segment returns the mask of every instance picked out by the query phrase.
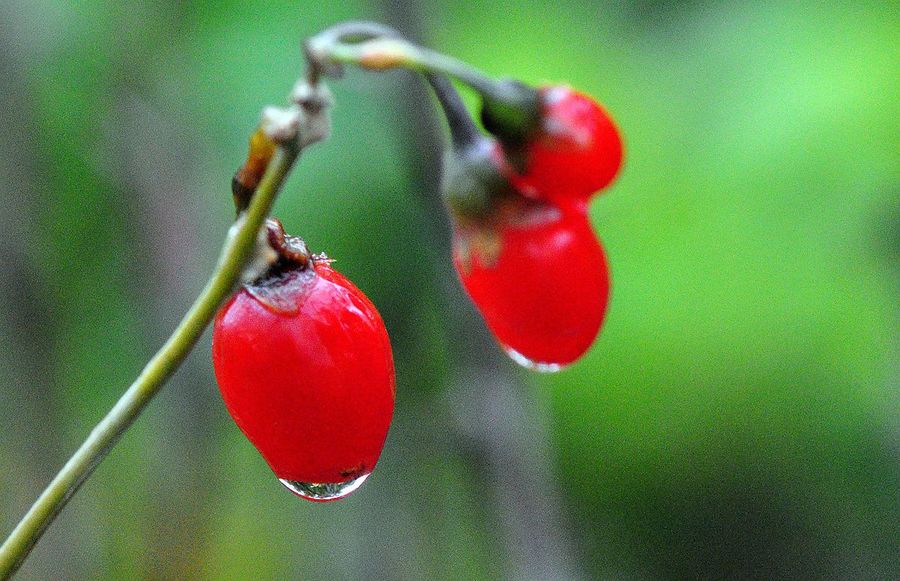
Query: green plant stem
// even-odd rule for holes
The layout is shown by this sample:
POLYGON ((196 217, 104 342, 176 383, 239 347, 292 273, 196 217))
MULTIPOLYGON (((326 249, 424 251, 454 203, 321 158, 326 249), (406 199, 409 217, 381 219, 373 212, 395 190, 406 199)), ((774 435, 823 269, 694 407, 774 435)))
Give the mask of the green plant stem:
POLYGON ((340 36, 326 33, 312 38, 307 45, 308 53, 317 58, 336 63, 352 64, 366 68, 376 69, 401 67, 424 73, 439 73, 455 79, 468 85, 486 97, 502 102, 516 102, 521 96, 514 86, 504 82, 495 80, 462 61, 435 51, 416 45, 402 38, 384 36, 356 42, 343 41, 340 36))
POLYGON ((268 215, 275 198, 299 153, 297 146, 279 146, 267 168, 247 210, 236 223, 236 229, 224 244, 217 267, 203 290, 173 333, 115 405, 93 430, 32 506, 0 548, 0 579, 7 579, 14 574, 48 526, 73 495, 186 357, 211 321, 222 302, 231 294, 245 266, 255 250, 258 233, 268 215))

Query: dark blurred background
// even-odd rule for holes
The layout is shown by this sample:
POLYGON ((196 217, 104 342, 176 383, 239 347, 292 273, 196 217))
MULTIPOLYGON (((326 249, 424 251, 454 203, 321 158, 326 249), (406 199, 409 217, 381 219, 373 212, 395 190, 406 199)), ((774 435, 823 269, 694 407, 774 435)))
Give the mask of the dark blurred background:
POLYGON ((20 572, 20 579, 654 579, 717 578, 889 579, 900 572, 900 441, 898 299, 900 288, 900 8, 896 2, 499 2, 115 1, 7 0, 0 4, 0 468, 0 537, 9 530, 172 330, 211 271, 232 215, 229 184, 263 105, 282 104, 301 69, 300 40, 342 19, 378 19, 489 72, 534 83, 566 81, 603 101, 621 125, 627 144, 626 171, 590 212, 610 257, 615 288, 604 332, 584 360, 556 376, 535 376, 502 359, 459 290, 447 258, 446 227, 435 192, 443 129, 428 95, 410 74, 353 72, 331 85, 336 97, 333 138, 305 153, 277 205, 276 213, 316 251, 326 251, 379 307, 391 332, 398 372, 397 412, 382 460, 367 484, 346 501, 314 506, 288 494, 230 420, 217 393, 209 358, 209 335, 54 523, 20 572))

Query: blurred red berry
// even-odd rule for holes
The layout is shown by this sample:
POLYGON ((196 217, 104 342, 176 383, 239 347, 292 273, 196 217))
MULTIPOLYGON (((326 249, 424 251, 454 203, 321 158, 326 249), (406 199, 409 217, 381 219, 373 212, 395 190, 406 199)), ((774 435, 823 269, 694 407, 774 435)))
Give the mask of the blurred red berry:
POLYGON ((573 198, 586 202, 593 194, 609 185, 618 173, 622 163, 623 148, 619 131, 607 112, 592 98, 564 86, 550 86, 539 89, 540 116, 537 127, 529 136, 523 147, 524 167, 520 175, 513 178, 515 185, 530 197, 555 201, 573 198))
POLYGON ((585 353, 597 336, 606 311, 609 292, 609 276, 604 252, 586 217, 582 212, 519 199, 498 209, 497 217, 488 224, 457 225, 454 235, 454 263, 462 283, 496 338, 512 357, 522 364, 542 371, 553 371, 576 360, 585 353))

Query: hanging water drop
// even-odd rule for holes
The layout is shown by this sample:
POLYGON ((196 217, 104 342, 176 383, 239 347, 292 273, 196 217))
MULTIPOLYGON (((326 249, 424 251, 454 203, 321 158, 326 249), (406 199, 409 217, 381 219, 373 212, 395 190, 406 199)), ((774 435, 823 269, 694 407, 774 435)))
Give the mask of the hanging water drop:
POLYGON ((542 373, 555 373, 560 371, 565 368, 565 365, 554 363, 534 361, 512 348, 504 345, 502 347, 505 352, 514 362, 523 367, 530 370, 542 373))
POLYGON ((359 488, 365 481, 370 474, 364 474, 353 479, 340 483, 308 483, 283 479, 279 479, 280 483, 293 493, 302 498, 313 501, 323 502, 341 499, 347 496, 359 488))

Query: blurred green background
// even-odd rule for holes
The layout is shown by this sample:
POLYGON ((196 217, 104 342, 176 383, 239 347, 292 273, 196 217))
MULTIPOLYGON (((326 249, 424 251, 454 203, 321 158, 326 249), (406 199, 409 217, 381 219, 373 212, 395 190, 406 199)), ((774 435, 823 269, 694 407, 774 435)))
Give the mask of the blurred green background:
POLYGON ((20 579, 654 579, 717 578, 889 579, 900 572, 900 319, 900 7, 897 2, 503 2, 111 1, 7 0, 0 4, 0 486, 0 537, 9 530, 174 327, 210 273, 233 213, 228 185, 263 105, 282 104, 301 67, 299 40, 343 19, 384 21, 495 76, 570 83, 603 101, 624 130, 627 168, 613 188, 593 203, 591 215, 612 262, 613 297, 604 332, 584 360, 556 376, 533 376, 500 357, 453 279, 435 190, 442 135, 431 100, 411 75, 353 72, 331 84, 336 100, 333 138, 304 155, 275 208, 288 228, 328 255, 377 303, 391 332, 398 372, 397 411, 380 465, 366 485, 346 501, 314 506, 288 494, 230 420, 217 392, 209 360, 209 336, 53 524, 20 572, 20 579))

